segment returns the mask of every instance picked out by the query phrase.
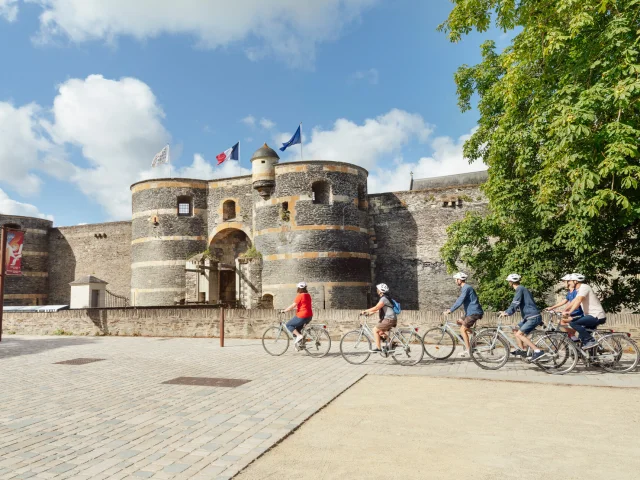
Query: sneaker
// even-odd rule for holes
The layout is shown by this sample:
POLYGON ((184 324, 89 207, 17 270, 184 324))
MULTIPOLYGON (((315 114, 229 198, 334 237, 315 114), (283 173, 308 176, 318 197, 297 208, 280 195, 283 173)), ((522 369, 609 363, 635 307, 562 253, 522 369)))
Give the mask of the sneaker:
POLYGON ((373 347, 373 348, 369 350, 369 352, 374 353, 382 353, 382 350, 376 347, 373 347))
POLYGON ((595 340, 591 340, 584 344, 583 343, 582 350, 587 350, 597 346, 598 344, 595 340))
POLYGON ((536 352, 534 352, 531 358, 531 362, 534 362, 539 360, 543 357, 547 355, 546 352, 540 351, 536 352))
POLYGON ((469 353, 465 350, 463 350, 459 355, 458 357, 461 358, 467 358, 469 357, 469 353))
POLYGON ((516 356, 526 357, 527 356, 527 352, 523 350, 519 349, 512 351, 511 354, 511 355, 516 356))
POLYGON ((577 336, 571 336, 570 338, 573 342, 577 342, 579 341, 579 337, 577 336))
POLYGON ((294 343, 297 344, 301 342, 304 337, 302 335, 298 335, 300 336, 297 336, 294 343))

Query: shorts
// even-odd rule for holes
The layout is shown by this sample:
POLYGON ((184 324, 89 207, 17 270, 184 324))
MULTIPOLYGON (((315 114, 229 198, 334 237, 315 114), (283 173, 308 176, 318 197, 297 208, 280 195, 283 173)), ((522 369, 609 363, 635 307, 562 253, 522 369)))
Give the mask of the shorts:
POLYGON ((289 331, 293 333, 294 330, 298 330, 298 332, 300 332, 302 328, 310 322, 311 322, 312 318, 313 317, 301 318, 295 316, 288 322, 287 322, 286 326, 289 331))
POLYGON ((376 328, 380 331, 388 332, 392 327, 393 328, 397 326, 397 320, 389 319, 390 318, 386 318, 382 320, 376 325, 376 328))
POLYGON ((530 334, 535 328, 543 323, 541 315, 536 316, 527 318, 518 323, 519 330, 526 335, 530 334))
POLYGON ((463 325, 468 328, 472 328, 478 320, 482 319, 484 315, 475 314, 471 314, 473 315, 466 316, 456 321, 457 324, 462 326, 463 325))

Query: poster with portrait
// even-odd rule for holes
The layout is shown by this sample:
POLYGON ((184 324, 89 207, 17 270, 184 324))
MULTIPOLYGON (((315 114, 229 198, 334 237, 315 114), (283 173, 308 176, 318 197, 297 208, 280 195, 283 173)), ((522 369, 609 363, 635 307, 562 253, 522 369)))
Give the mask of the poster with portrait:
POLYGON ((6 275, 21 275, 22 263, 22 253, 24 238, 24 231, 17 231, 7 230, 7 241, 6 246, 7 250, 6 255, 6 275))

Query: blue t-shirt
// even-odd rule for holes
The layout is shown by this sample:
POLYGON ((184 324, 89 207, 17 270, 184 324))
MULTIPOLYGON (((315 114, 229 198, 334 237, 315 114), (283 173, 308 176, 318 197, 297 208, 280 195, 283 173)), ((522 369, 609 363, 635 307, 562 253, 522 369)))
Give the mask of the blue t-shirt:
MULTIPOLYGON (((572 312, 571 312, 570 316, 573 317, 580 317, 584 316, 584 314, 581 305, 579 305, 577 309, 572 312)), ((566 299, 570 302, 571 302, 576 298, 577 294, 577 289, 572 290, 574 291, 569 291, 566 296, 566 299)))
POLYGON ((462 287, 459 297, 449 311, 453 312, 461 306, 463 306, 466 316, 475 315, 483 315, 483 311, 475 291, 471 286, 465 283, 462 287))
POLYGON ((540 311, 536 305, 532 295, 528 289, 521 285, 516 288, 513 301, 509 307, 505 312, 508 315, 513 315, 515 311, 520 310, 523 319, 528 319, 540 315, 540 311))

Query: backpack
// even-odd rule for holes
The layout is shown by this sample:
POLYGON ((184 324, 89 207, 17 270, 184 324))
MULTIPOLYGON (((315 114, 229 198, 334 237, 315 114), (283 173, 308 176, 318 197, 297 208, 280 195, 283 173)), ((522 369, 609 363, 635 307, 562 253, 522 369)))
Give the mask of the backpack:
POLYGON ((401 305, 395 300, 394 299, 390 299, 393 306, 393 310, 396 315, 400 314, 402 310, 401 309, 401 305))

